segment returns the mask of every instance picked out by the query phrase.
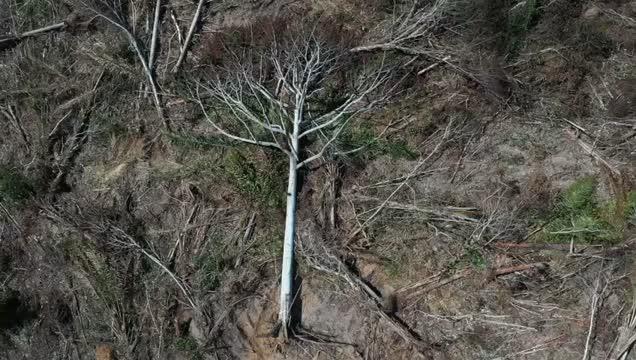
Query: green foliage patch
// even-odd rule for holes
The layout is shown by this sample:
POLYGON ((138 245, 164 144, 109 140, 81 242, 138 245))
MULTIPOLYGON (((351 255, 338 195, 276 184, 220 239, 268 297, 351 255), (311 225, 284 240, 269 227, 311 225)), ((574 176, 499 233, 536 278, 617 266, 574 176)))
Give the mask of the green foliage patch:
POLYGON ((357 152, 351 154, 355 156, 361 156, 363 155, 369 159, 373 159, 381 156, 386 155, 394 159, 404 159, 413 160, 417 158, 418 154, 410 147, 406 141, 400 140, 388 140, 379 138, 370 127, 363 126, 355 128, 350 128, 343 133, 339 141, 341 147, 345 149, 344 151, 354 151, 358 149, 363 149, 357 152))
POLYGON ((226 266, 225 261, 221 253, 217 251, 211 251, 211 252, 203 256, 198 257, 195 262, 195 265, 200 275, 200 285, 204 291, 212 291, 218 288, 220 284, 222 274, 226 266))
POLYGON ((478 246, 475 244, 464 244, 463 251, 460 256, 456 257, 447 264, 448 270, 454 271, 466 268, 467 267, 471 267, 479 270, 483 270, 487 268, 489 263, 483 252, 483 248, 478 246))
POLYGON ((284 167, 284 161, 273 161, 270 163, 257 162, 244 155, 239 151, 232 151, 226 159, 224 166, 224 170, 229 182, 237 192, 244 196, 248 201, 259 206, 274 208, 278 208, 282 206, 284 202, 284 189, 285 181, 284 177, 287 173, 284 167))
POLYGON ((528 33, 536 23, 540 15, 539 4, 539 0, 526 0, 516 4, 509 12, 504 35, 505 36, 506 52, 510 58, 515 58, 523 46, 523 44, 528 33))
POLYGON ((11 203, 16 203, 26 199, 32 195, 34 190, 31 181, 13 169, 0 167, 0 201, 3 201, 11 203))
POLYGON ((175 339, 174 346, 176 350, 189 353, 190 359, 194 360, 198 360, 203 359, 203 357, 196 339, 190 336, 182 337, 175 339))
POLYGON ((53 0, 16 0, 15 4, 16 6, 18 20, 25 22, 26 29, 20 29, 23 31, 30 30, 39 26, 43 26, 59 15, 58 7, 56 6, 57 2, 53 0))
POLYGON ((553 242, 566 242, 573 241, 577 243, 599 244, 606 243, 615 243, 622 240, 628 219, 633 216, 636 209, 636 192, 632 191, 628 194, 626 203, 622 205, 619 212, 619 205, 615 199, 604 202, 599 201, 597 194, 597 181, 590 176, 579 180, 572 184, 560 197, 550 213, 542 234, 543 241, 553 242))

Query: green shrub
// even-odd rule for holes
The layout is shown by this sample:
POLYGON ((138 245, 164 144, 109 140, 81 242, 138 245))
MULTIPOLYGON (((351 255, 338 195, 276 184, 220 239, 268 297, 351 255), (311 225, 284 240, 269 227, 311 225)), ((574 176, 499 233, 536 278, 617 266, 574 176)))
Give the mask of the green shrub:
POLYGON ((19 202, 28 198, 33 194, 33 186, 28 179, 13 169, 4 168, 0 167, 0 201, 12 203, 19 202))
POLYGON ((560 197, 553 209, 542 232, 544 241, 565 242, 574 241, 578 243, 614 243, 621 240, 629 218, 634 215, 636 208, 636 192, 629 192, 628 199, 622 211, 617 211, 617 204, 616 200, 600 203, 597 197, 597 181, 593 178, 589 177, 577 181, 568 188, 560 197))
POLYGON ((488 268, 488 261, 484 255, 482 248, 476 245, 472 244, 464 244, 463 252, 460 256, 456 257, 448 263, 447 268, 454 271, 470 267, 481 270, 488 268))
POLYGON ((464 256, 469 263, 475 268, 480 269, 485 269, 487 266, 487 262, 479 249, 475 247, 466 247, 464 256))
POLYGON ((175 343, 175 347, 177 350, 184 351, 195 351, 198 347, 198 346, 195 339, 189 336, 185 337, 184 337, 176 339, 175 343))
POLYGON ((404 159, 413 160, 417 158, 417 153, 414 152, 405 141, 401 140, 397 140, 395 141, 389 141, 381 142, 382 147, 382 151, 393 159, 404 159))
POLYGON ((596 205, 596 201, 595 197, 597 184, 594 178, 589 177, 577 181, 568 188, 562 197, 559 206, 561 207, 560 211, 571 212, 585 212, 592 211, 596 205))

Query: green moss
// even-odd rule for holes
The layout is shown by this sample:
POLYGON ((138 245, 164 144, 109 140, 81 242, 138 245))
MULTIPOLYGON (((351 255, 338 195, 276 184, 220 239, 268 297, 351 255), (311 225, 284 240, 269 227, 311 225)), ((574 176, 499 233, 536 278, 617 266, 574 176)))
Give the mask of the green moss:
POLYGON ((30 180, 25 177, 18 172, 12 169, 0 167, 0 201, 11 203, 17 203, 30 197, 33 193, 33 186, 30 180))
POLYGON ((597 181, 593 178, 589 177, 578 180, 573 184, 562 194, 550 213, 544 220, 546 224, 541 236, 542 240, 552 242, 565 242, 574 241, 578 243, 615 243, 622 240, 628 219, 633 216, 636 209, 636 195, 633 191, 628 194, 627 201, 620 206, 615 199, 603 203, 599 202, 597 194, 597 181))
POLYGON ((484 257, 479 249, 472 247, 470 247, 465 250, 465 254, 464 256, 472 266, 478 269, 485 269, 487 265, 487 263, 484 257))

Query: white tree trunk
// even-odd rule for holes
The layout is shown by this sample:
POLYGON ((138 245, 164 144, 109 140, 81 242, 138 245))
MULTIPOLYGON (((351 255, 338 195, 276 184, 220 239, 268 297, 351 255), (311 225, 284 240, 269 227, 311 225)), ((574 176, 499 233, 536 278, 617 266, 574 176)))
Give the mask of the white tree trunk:
POLYGON ((297 159, 293 156, 289 156, 289 172, 287 194, 286 216, 284 237, 282 269, 281 277, 280 308, 279 319, 283 327, 285 337, 293 298, 292 291, 292 270, 294 250, 296 215, 296 204, 297 196, 296 192, 297 180, 297 159))
POLYGON ((173 72, 176 73, 183 62, 185 58, 188 48, 190 42, 200 16, 205 0, 199 0, 194 16, 187 34, 182 47, 180 53, 178 60, 173 69, 173 72))
POLYGON ((304 94, 297 94, 296 107, 294 114, 293 131, 290 138, 289 166, 287 196, 285 228, 283 250, 283 257, 281 279, 280 306, 279 320, 283 328, 283 336, 287 338, 287 330, 289 323, 291 307, 293 302, 292 285, 293 287, 292 271, 294 251, 296 216, 297 186, 300 125, 302 121, 304 101, 304 94))

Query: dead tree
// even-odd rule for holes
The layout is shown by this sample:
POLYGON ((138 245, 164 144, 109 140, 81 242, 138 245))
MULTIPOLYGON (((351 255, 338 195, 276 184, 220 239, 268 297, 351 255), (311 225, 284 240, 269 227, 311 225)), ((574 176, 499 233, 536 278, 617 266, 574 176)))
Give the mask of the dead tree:
POLYGON ((339 90, 339 101, 334 105, 326 107, 323 100, 328 97, 330 83, 337 72, 343 70, 341 64, 348 51, 331 44, 313 31, 284 40, 276 39, 267 52, 255 57, 239 56, 212 81, 197 87, 199 103, 208 121, 218 134, 233 141, 275 149, 287 155, 289 164, 288 173, 287 199, 281 284, 279 321, 283 327, 283 336, 286 336, 293 296, 292 291, 292 268, 295 236, 298 178, 299 170, 322 157, 330 150, 345 128, 361 114, 371 110, 388 97, 389 91, 385 91, 389 72, 381 65, 373 71, 359 74, 348 88, 339 90), (211 100, 210 108, 203 104, 201 93, 202 89, 211 100), (312 144, 313 152, 309 150, 308 143, 312 144))
POLYGON ((431 6, 423 7, 415 1, 408 7, 399 7, 395 16, 379 24, 372 32, 372 36, 369 44, 352 48, 351 52, 358 52, 384 50, 392 50, 415 56, 424 55, 433 58, 440 57, 441 54, 434 50, 431 44, 430 39, 442 16, 447 0, 437 0, 431 6))
POLYGON ((180 53, 177 61, 173 69, 173 73, 177 73, 180 67, 184 61, 188 50, 188 48, 195 30, 196 26, 199 21, 205 0, 199 0, 195 13, 191 22, 190 26, 183 44, 180 49, 180 53))
POLYGON ((21 40, 50 32, 55 31, 63 30, 67 25, 64 21, 56 24, 51 25, 18 34, 6 36, 0 36, 0 51, 10 48, 18 44, 21 40))
POLYGON ((156 1, 153 31, 151 38, 150 50, 145 51, 143 46, 137 37, 128 19, 126 7, 121 0, 92 0, 92 2, 81 0, 82 4, 94 12, 96 16, 105 20, 123 33, 126 37, 130 45, 133 49, 141 64, 153 97, 154 102, 158 116, 168 130, 170 130, 170 122, 165 118, 161 98, 159 94, 159 89, 153 69, 153 64, 156 63, 155 56, 156 43, 158 40, 158 29, 159 21, 158 17, 160 10, 160 0, 156 1))
MULTIPOLYGON (((351 53, 382 51, 392 51, 412 57, 413 59, 424 58, 431 62, 428 66, 417 72, 420 76, 440 65, 446 65, 461 75, 479 84, 483 85, 481 80, 475 75, 458 64, 456 60, 459 56, 448 47, 438 43, 435 38, 435 32, 443 27, 443 18, 454 5, 447 0, 436 0, 424 5, 420 1, 412 0, 409 6, 396 6, 396 11, 394 16, 385 21, 381 22, 372 30, 367 44, 351 48, 351 53)), ((483 87, 498 98, 502 97, 485 86, 483 87)))

